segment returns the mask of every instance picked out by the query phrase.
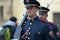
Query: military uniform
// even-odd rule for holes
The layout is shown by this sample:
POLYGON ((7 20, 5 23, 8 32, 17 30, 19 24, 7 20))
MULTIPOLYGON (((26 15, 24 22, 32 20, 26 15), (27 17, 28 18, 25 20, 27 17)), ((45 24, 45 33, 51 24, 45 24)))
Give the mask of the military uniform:
POLYGON ((49 26, 50 30, 51 30, 56 34, 58 32, 58 28, 57 25, 51 22, 48 22, 48 20, 45 20, 42 18, 39 19, 49 24, 50 28, 49 26))
MULTIPOLYGON (((40 20, 38 16, 37 15, 34 19, 33 17, 33 20, 31 20, 28 18, 27 17, 26 24, 25 23, 24 27, 22 27, 21 36, 21 40, 50 40, 49 35, 50 34, 48 34, 50 30, 48 26, 49 26, 47 23, 41 20, 40 20)), ((27 9, 29 8, 30 10, 32 7, 36 7, 39 8, 40 4, 38 1, 34 0, 24 0, 24 3, 27 9)))
MULTIPOLYGON (((57 25, 51 22, 47 22, 49 21, 46 19, 40 18, 40 20, 42 20, 46 22, 51 25, 52 29, 54 32, 55 34, 58 30, 57 25)), ((49 15, 47 14, 49 10, 49 9, 45 7, 40 7, 39 14, 39 15, 43 15, 44 14, 49 15)))
POLYGON ((47 19, 46 19, 48 15, 47 12, 48 14, 49 9, 45 7, 40 7, 39 14, 39 15, 46 16, 44 18, 40 17, 40 20, 45 21, 47 23, 48 23, 49 26, 47 27, 49 27, 51 31, 49 33, 52 31, 53 32, 53 37, 54 37, 53 39, 51 35, 52 35, 51 33, 50 37, 52 38, 49 39, 54 40, 58 40, 56 34, 58 30, 57 25, 53 24, 55 23, 50 22, 49 23, 47 19))
POLYGON ((34 21, 28 20, 27 20, 26 24, 23 28, 22 35, 21 36, 25 35, 21 40, 24 39, 25 36, 26 38, 26 40, 49 40, 49 34, 48 36, 49 29, 47 23, 46 23, 43 21, 39 20, 39 18, 37 17, 33 19, 35 20, 34 21), (28 32, 27 32, 28 29, 30 31, 28 32), (25 34, 26 32, 28 33, 26 35, 25 34))
POLYGON ((52 30, 54 31, 55 35, 58 31, 57 25, 51 22, 47 22, 52 26, 53 29, 52 30))

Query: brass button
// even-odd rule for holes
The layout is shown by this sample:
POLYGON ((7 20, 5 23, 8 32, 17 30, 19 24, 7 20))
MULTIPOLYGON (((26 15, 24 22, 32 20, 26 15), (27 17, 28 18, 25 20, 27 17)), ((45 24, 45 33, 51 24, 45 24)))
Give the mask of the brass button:
POLYGON ((30 39, 30 37, 27 38, 30 39))
POLYGON ((30 30, 32 28, 29 27, 28 29, 30 30))
POLYGON ((31 25, 32 25, 31 21, 30 24, 31 25))
POLYGON ((29 33, 30 35, 30 32, 29 33))
POLYGON ((37 33, 40 34, 40 32, 37 33))

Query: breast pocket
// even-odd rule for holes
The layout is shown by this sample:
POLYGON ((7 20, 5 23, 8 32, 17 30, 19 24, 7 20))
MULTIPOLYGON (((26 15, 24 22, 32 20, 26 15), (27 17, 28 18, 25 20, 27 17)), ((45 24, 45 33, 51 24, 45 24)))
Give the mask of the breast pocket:
POLYGON ((34 33, 34 40, 44 40, 42 39, 43 37, 43 36, 42 32, 36 32, 38 33, 34 33))

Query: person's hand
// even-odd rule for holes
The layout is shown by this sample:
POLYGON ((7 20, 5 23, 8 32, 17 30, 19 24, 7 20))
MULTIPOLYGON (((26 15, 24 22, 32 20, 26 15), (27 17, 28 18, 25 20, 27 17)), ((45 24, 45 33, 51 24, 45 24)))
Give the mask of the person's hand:
POLYGON ((59 38, 60 36, 60 32, 57 32, 56 34, 59 38))
POLYGON ((52 39, 54 36, 53 31, 50 31, 49 34, 52 39))

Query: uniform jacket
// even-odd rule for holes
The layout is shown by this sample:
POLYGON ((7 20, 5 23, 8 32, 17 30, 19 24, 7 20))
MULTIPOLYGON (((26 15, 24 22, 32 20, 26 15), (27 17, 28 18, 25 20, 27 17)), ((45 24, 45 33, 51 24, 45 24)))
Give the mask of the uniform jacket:
MULTIPOLYGON (((21 36, 22 37, 28 29, 30 29, 26 39, 26 40, 30 39, 28 40, 50 40, 48 32, 50 31, 49 26, 48 28, 49 25, 45 22, 41 20, 37 17, 33 19, 35 20, 34 21, 28 20, 27 20, 25 25, 22 29, 21 36)), ((23 40, 23 38, 20 39, 23 40)))
POLYGON ((49 22, 48 21, 48 20, 41 18, 39 19, 47 23, 48 23, 49 26, 47 27, 49 27, 52 32, 53 30, 54 36, 54 38, 51 38, 50 36, 50 40, 58 40, 58 36, 57 38, 56 34, 58 31, 57 25, 55 23, 49 22))

